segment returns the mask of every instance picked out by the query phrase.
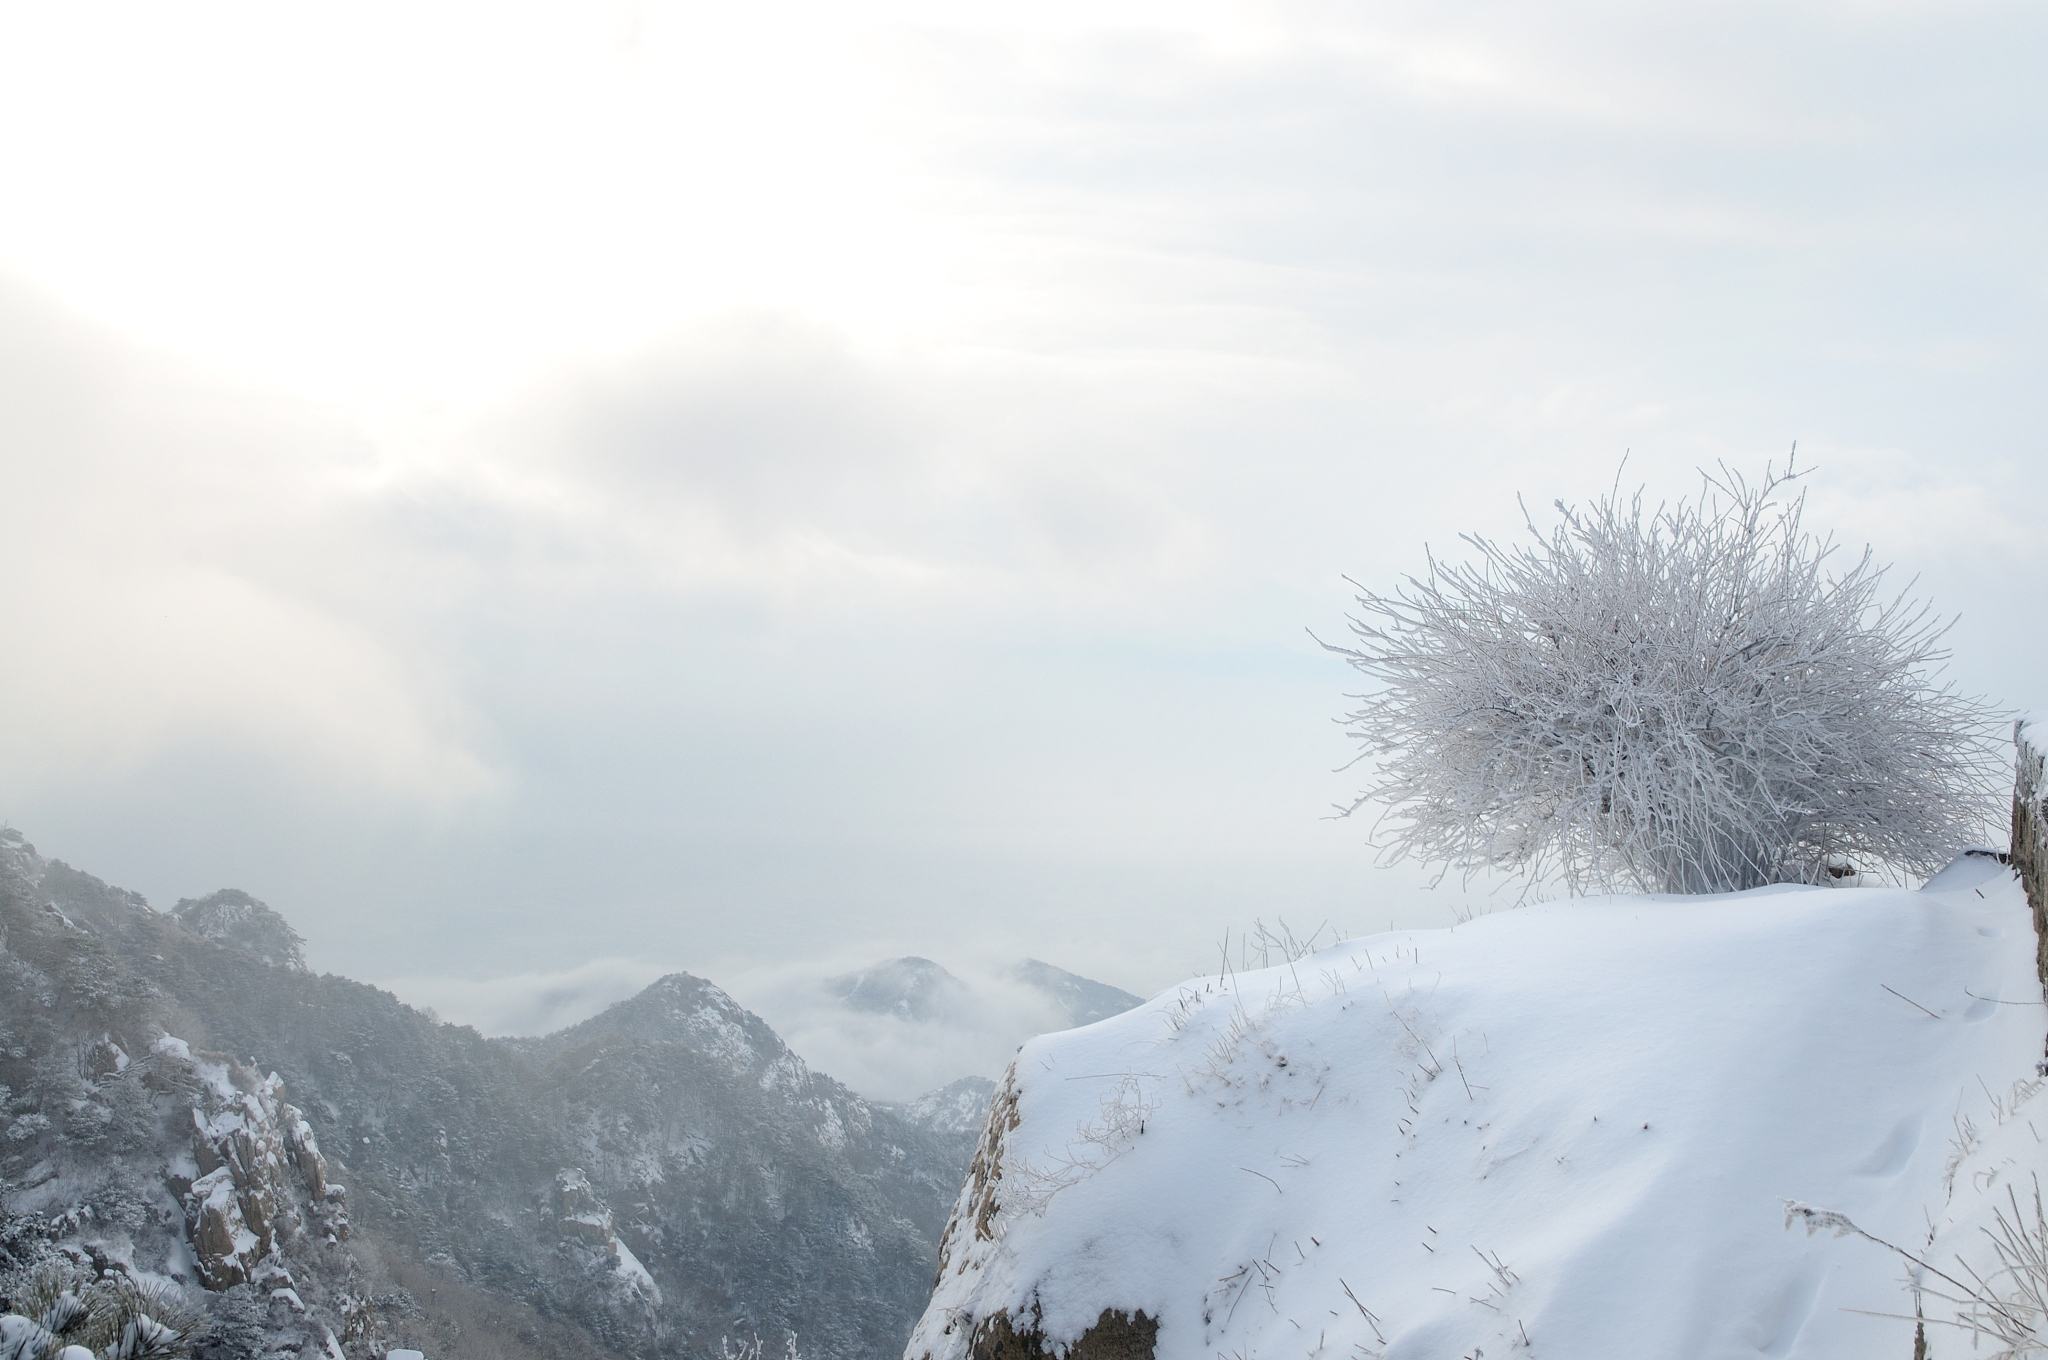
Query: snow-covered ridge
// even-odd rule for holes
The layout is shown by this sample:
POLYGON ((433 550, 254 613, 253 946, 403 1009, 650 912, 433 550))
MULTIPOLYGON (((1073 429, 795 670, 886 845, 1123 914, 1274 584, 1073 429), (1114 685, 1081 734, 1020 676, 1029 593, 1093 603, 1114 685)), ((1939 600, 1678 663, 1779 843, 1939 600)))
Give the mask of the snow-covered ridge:
POLYGON ((1061 1348, 1080 1342, 1108 1311, 1156 1320, 1159 1360, 1267 1357, 1629 1356, 1636 1360, 1768 1355, 1851 1359, 1912 1354, 1912 1324, 1867 1313, 1911 1314, 1895 1256, 1785 1229, 1785 1199, 1828 1205, 1888 1240, 1920 1243, 1947 1201, 1955 1111, 2034 1077, 2044 1028, 2029 909, 2017 881, 1994 857, 1964 860, 1920 891, 1781 888, 1710 897, 1609 897, 1507 911, 1451 930, 1379 935, 1262 972, 1194 981, 1125 1016, 1027 1044, 995 1102, 978 1161, 948 1229, 937 1290, 908 1347, 907 1360, 964 1360, 1006 1327, 1061 1348))

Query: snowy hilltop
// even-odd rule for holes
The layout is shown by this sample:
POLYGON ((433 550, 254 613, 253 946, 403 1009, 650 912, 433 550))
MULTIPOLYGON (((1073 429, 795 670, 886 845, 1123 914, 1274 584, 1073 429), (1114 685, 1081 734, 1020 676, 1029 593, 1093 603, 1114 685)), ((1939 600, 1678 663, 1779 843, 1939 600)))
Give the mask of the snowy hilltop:
MULTIPOLYGON (((1532 1356, 1691 1360, 1754 1355, 1850 1360, 1913 1355, 1915 1301, 1901 1256, 1869 1241, 1788 1229, 1788 1203, 1820 1207, 1911 1253, 1983 1251, 1959 1238, 1982 1218, 1981 1196, 2034 1212, 2029 1168, 2045 1161, 2020 1109, 2037 1089, 2044 1019, 2028 902, 2012 872, 1990 854, 1962 858, 1920 890, 1778 887, 1714 896, 1617 896, 1531 906, 1445 930, 1382 934, 1259 971, 1199 979, 1093 1027, 1031 1041, 1005 1077, 943 1241, 939 1279, 906 1360, 1023 1360, 1047 1345, 1085 1360, 1532 1356)), ((1948 1327, 1930 1295, 1928 1341, 1935 1356, 1967 1352, 1971 1335, 1948 1327)))

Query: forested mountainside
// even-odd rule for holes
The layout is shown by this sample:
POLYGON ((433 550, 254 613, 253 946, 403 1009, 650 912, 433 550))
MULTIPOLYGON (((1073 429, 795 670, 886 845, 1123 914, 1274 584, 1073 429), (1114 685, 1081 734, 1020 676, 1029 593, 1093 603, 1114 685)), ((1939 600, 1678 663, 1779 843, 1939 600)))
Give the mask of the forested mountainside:
POLYGON ((0 1271, 60 1260, 75 1269, 206 1282, 213 1333, 194 1353, 233 1357, 333 1342, 354 1356, 410 1341, 436 1355, 718 1356, 723 1341, 795 1342, 808 1357, 895 1357, 930 1291, 937 1239, 971 1149, 954 1099, 931 1130, 812 1071, 766 1025, 708 982, 678 973, 596 1017, 545 1039, 490 1040, 412 1009, 375 987, 306 971, 288 924, 253 899, 224 893, 159 914, 138 897, 38 853, 15 832, 0 833, 0 1095, 0 1271))

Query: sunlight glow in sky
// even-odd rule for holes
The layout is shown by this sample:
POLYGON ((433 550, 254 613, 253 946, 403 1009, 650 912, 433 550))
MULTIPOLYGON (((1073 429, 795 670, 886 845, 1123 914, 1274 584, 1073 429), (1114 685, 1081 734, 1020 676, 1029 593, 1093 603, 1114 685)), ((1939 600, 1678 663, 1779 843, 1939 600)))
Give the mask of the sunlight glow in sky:
POLYGON ((2019 4, 1060 4, 6 6, 0 19, 0 572, 16 585, 0 700, 0 815, 44 848, 159 902, 234 884, 272 902, 306 933, 316 965, 365 977, 491 978, 637 961, 730 977, 814 954, 824 969, 906 951, 959 960, 1034 955, 1137 991, 1167 984, 1254 916, 1363 929, 1438 922, 1503 899, 1374 865, 1365 825, 1324 819, 1352 790, 1337 726, 1349 675, 1308 638, 1342 632, 1346 574, 1384 586, 1466 532, 1515 533, 1521 511, 1604 489, 1619 466, 1669 496, 1718 458, 1752 470, 1797 442, 1815 471, 1809 522, 1897 564, 1958 625, 1955 676, 2001 705, 2037 706, 2044 653, 2022 583, 2040 578, 2044 340, 2042 12, 2019 4))

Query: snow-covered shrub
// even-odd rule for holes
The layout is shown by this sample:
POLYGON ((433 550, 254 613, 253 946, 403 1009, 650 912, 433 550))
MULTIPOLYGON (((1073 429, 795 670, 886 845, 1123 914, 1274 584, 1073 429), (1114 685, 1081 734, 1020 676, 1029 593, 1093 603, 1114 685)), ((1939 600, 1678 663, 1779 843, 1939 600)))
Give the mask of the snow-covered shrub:
POLYGON ((15 1284, 0 1323, 0 1360, 54 1360, 73 1346, 100 1360, 164 1360, 185 1354, 201 1326, 200 1316, 174 1288, 116 1277, 96 1279, 61 1265, 48 1265, 15 1284))
POLYGON ((1531 543, 1508 545, 1466 535, 1479 558, 1461 566, 1436 561, 1388 594, 1364 590, 1351 647, 1329 646, 1379 685, 1346 720, 1378 777, 1347 810, 1383 803, 1380 828, 1389 857, 1561 877, 1567 886, 1703 893, 1825 878, 1834 862, 1927 874, 1981 835, 1995 770, 1988 709, 1935 679, 1946 625, 1905 593, 1882 593, 1885 572, 1868 551, 1851 561, 1801 527, 1804 493, 1787 496, 1791 464, 1753 484, 1725 469, 1704 476, 1699 497, 1654 508, 1617 490, 1581 509, 1556 502, 1561 519, 1548 536, 1530 522, 1531 543))

